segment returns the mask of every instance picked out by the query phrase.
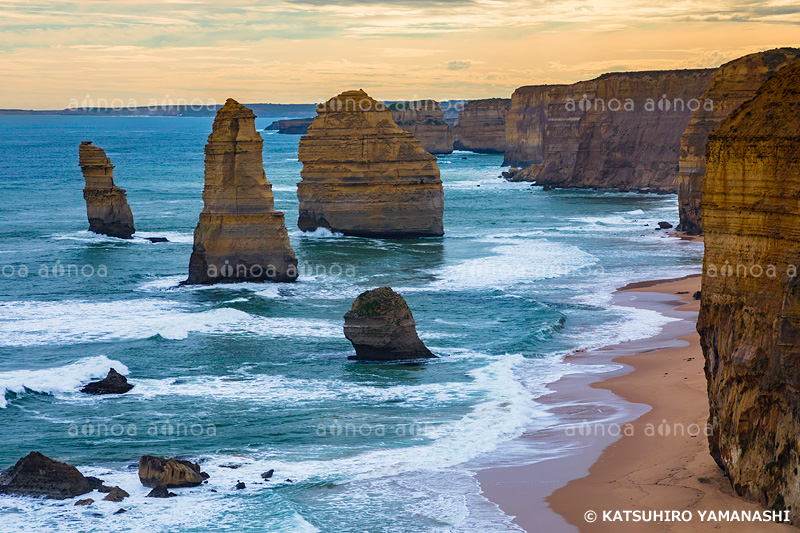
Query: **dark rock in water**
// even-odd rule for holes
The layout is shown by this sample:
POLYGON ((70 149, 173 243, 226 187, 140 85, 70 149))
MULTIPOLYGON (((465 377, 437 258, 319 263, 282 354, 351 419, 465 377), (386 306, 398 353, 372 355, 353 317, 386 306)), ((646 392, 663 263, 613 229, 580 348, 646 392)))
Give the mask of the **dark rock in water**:
POLYGON ((235 487, 236 490, 241 490, 246 488, 246 484, 244 482, 238 481, 235 487))
POLYGON ((122 508, 121 508, 114 513, 112 514, 116 515, 123 514, 127 512, 126 509, 122 508))
POLYGON ((176 494, 168 491, 166 486, 158 484, 147 495, 147 497, 158 498, 166 498, 178 496, 176 494))
POLYGON ((274 474, 274 469, 271 469, 261 474, 261 478, 267 480, 271 478, 274 474))
POLYGON ((236 469, 240 468, 243 465, 239 464, 228 464, 226 465, 220 465, 221 468, 236 469))
POLYGON ((20 460, 12 467, 0 474, 0 494, 10 494, 58 499, 67 499, 91 492, 92 488, 86 478, 74 467, 62 462, 55 461, 38 452, 32 452, 20 460))
POLYGON ((161 484, 168 488, 194 487, 201 484, 209 476, 201 471, 198 464, 193 463, 175 458, 168 459, 145 455, 140 458, 138 475, 143 486, 156 487, 161 484))
POLYGON ((89 383, 81 389, 81 392, 98 395, 105 394, 123 394, 131 390, 134 386, 127 382, 126 378, 120 374, 112 367, 105 378, 99 381, 89 383))
POLYGON ((552 186, 550 184, 546 183, 545 183, 542 188, 543 191, 547 192, 552 190, 552 186))
POLYGON ((106 501, 121 502, 125 498, 131 495, 119 487, 113 487, 104 499, 102 500, 106 501))
POLYGON ((673 228, 673 225, 667 222, 663 221, 661 222, 659 222, 658 225, 660 229, 669 229, 673 228))
POLYGON ((147 237, 146 239, 153 243, 169 242, 167 238, 163 237, 147 237))
POLYGON ((288 479, 288 478, 284 481, 288 483, 293 483, 293 480, 292 479, 288 479))
POLYGON ((94 490, 99 490, 103 493, 103 488, 106 488, 103 481, 96 477, 90 476, 86 476, 85 478, 89 484, 90 488, 94 490))
POLYGON ((361 293, 355 300, 350 310, 345 314, 344 333, 347 339, 351 341, 356 351, 356 355, 349 358, 358 360, 387 361, 437 357, 427 349, 417 334, 413 317, 403 297, 387 286, 361 293))
POLYGON ((90 498, 86 499, 83 499, 76 501, 74 505, 77 506, 88 506, 93 504, 94 500, 90 498))
POLYGON ((696 291, 693 295, 693 299, 696 300, 700 300, 702 296, 702 292, 700 291, 696 291))

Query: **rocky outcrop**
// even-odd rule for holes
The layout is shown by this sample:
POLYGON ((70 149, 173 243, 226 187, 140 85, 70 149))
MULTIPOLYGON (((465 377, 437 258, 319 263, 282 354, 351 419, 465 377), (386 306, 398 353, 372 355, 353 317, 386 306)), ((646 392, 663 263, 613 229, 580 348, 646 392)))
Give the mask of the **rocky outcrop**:
POLYGON ((411 134, 401 129, 392 119, 391 112, 381 103, 371 98, 362 90, 347 91, 319 106, 318 113, 307 135, 300 139, 299 160, 303 163, 302 180, 298 185, 299 211, 298 227, 304 231, 326 228, 349 235, 385 238, 406 238, 443 235, 443 190, 436 158, 427 152, 411 134))
POLYGON ((387 286, 361 293, 357 298, 350 309, 345 315, 344 335, 352 343, 356 351, 356 355, 349 358, 357 360, 383 361, 431 358, 436 358, 418 337, 413 316, 403 297, 387 286))
POLYGON ((479 153, 503 153, 506 149, 506 116, 511 102, 510 99, 492 98, 493 99, 472 100, 467 102, 461 110, 454 131, 454 149, 463 150, 479 153))
POLYGON ((301 118, 299 119, 286 119, 274 121, 270 126, 266 127, 265 131, 277 130, 278 134, 294 134, 305 135, 309 127, 313 121, 313 118, 301 118))
POLYGON ((132 389, 133 385, 129 384, 124 376, 120 374, 112 367, 104 379, 94 382, 88 384, 81 389, 81 392, 98 395, 107 394, 124 394, 132 389))
POLYGON ((452 154, 454 141, 452 130, 445 120, 443 111, 439 103, 433 100, 422 100, 418 101, 398 102, 389 106, 394 122, 404 130, 412 134, 421 144, 424 149, 432 154, 452 154))
POLYGON ((726 473, 736 493, 774 509, 789 509, 794 524, 800 523, 800 345, 800 281, 797 270, 800 256, 800 61, 781 69, 760 88, 755 98, 739 107, 710 136, 707 147, 707 166, 703 186, 703 225, 706 234, 703 282, 698 329, 703 347, 710 408, 710 452, 726 473))
POLYGON ((175 458, 168 459, 145 455, 140 458, 138 474, 142 485, 154 488, 161 485, 167 488, 173 488, 192 487, 200 485, 209 476, 200 470, 200 465, 175 458))
POLYGON ((92 488, 86 478, 73 466, 49 458, 38 452, 32 452, 20 460, 12 467, 0 474, 0 494, 8 494, 50 498, 55 499, 67 499, 91 492, 92 488))
POLYGON ((800 58, 800 50, 791 48, 782 48, 748 55, 722 65, 714 73, 711 85, 701 99, 713 101, 713 106, 703 106, 694 112, 681 138, 680 169, 677 181, 679 201, 680 225, 678 229, 690 234, 697 235, 702 233, 701 210, 702 182, 705 171, 705 153, 708 136, 727 116, 742 104, 754 96, 759 87, 782 67, 800 58))
POLYGON ((263 140, 255 128, 253 111, 229 98, 218 112, 205 149, 205 187, 203 193, 204 207, 194 234, 194 246, 190 260, 187 284, 209 284, 226 282, 261 281, 294 281, 297 277, 297 260, 290 244, 283 213, 275 210, 271 184, 267 180, 262 164, 263 140))
POLYGON ((130 239, 135 231, 132 212, 127 202, 125 190, 116 186, 113 181, 113 168, 103 149, 92 145, 90 141, 80 143, 79 152, 79 163, 85 180, 84 197, 86 204, 89 223, 89 231, 100 234, 126 239, 130 239))
POLYGON ((513 115, 506 133, 514 146, 513 156, 506 163, 533 163, 516 176, 516 181, 532 181, 553 187, 601 188, 650 192, 674 192, 679 158, 680 138, 694 110, 708 104, 699 99, 709 86, 713 69, 607 73, 593 80, 580 82, 571 85, 522 87, 514 93, 513 115))
POLYGON ((124 490, 119 487, 114 487, 109 490, 107 495, 103 499, 104 501, 121 502, 126 498, 130 496, 130 494, 124 490))

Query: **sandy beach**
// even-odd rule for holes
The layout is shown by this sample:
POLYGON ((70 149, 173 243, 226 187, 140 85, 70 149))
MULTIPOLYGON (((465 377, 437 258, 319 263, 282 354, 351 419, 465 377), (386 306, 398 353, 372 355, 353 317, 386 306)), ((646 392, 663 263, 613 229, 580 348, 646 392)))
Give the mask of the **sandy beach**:
MULTIPOLYGON (((549 387, 555 392, 539 400, 552 405, 552 410, 581 423, 584 430, 563 435, 562 444, 572 444, 571 456, 526 466, 488 469, 477 475, 486 496, 515 518, 514 522, 527 531, 793 531, 792 526, 770 523, 700 521, 700 511, 757 510, 761 507, 736 497, 727 479, 708 453, 705 427, 708 411, 702 352, 694 326, 700 303, 691 297, 700 287, 699 275, 678 280, 657 281, 628 285, 617 293, 618 300, 626 305, 658 310, 676 319, 656 337, 571 356, 572 362, 580 365, 605 364, 609 361, 624 364, 624 368, 597 376, 567 376, 549 387), (691 522, 602 522, 602 511, 647 510, 692 511, 691 522), (615 437, 603 433, 609 426, 609 410, 620 410, 619 397, 630 403, 630 410, 618 412, 618 417, 628 421, 612 428, 615 437), (592 524, 585 519, 590 510, 599 516, 592 524)), ((529 439, 542 438, 541 434, 524 436, 529 439)))

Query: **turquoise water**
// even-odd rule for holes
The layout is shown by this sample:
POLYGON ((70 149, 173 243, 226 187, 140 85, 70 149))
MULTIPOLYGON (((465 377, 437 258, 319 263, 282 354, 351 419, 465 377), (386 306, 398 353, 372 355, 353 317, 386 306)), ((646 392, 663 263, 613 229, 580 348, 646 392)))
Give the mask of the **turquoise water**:
MULTIPOLYGON (((613 306, 610 293, 629 281, 673 277, 698 271, 703 247, 665 237, 652 229, 659 220, 677 221, 676 197, 585 191, 548 191, 498 180, 502 156, 459 152, 438 158, 445 189, 445 237, 404 241, 352 238, 321 231, 306 235, 296 230, 297 137, 264 133, 264 166, 304 273, 296 284, 243 284, 209 287, 178 287, 186 276, 194 226, 202 208, 203 148, 211 126, 211 118, 0 117, 0 469, 35 449, 126 489, 132 496, 121 504, 100 501, 89 507, 0 496, 0 531, 41 530, 86 531, 513 531, 508 518, 480 495, 469 464, 492 457, 499 445, 541 425, 559 423, 534 398, 568 369, 561 357, 569 351, 654 335, 669 319, 655 313, 613 306), (414 314, 421 339, 441 358, 426 364, 365 364, 346 360, 353 350, 342 334, 343 315, 360 291, 388 284, 405 297, 414 314), (115 167, 115 182, 126 190, 138 230, 132 242, 88 234, 77 148, 86 139, 105 149, 115 167), (166 501, 146 499, 134 466, 142 454, 180 456, 202 461, 210 482, 166 501), (110 366, 127 375, 136 388, 121 397, 88 397, 77 392, 83 383, 106 374, 110 366), (261 484, 260 472, 275 468, 275 480, 261 484), (171 242, 151 244, 145 236, 166 236, 171 242), (246 490, 233 490, 238 480, 246 482, 246 490)), ((535 461, 546 454, 529 449, 527 460, 535 461)), ((276 117, 258 118, 259 130, 276 117)))

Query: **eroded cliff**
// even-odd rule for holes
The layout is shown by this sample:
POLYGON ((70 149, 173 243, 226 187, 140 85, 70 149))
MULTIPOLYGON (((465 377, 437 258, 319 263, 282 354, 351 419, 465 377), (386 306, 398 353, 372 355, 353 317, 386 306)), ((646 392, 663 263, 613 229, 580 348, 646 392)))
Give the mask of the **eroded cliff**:
POLYGON ((389 106, 393 119, 398 126, 413 135, 421 144, 423 148, 432 154, 447 154, 452 153, 454 140, 452 130, 445 120, 443 111, 439 103, 433 100, 398 102, 389 106))
POLYGON ((318 107, 318 114, 308 132, 300 141, 299 160, 303 163, 302 180, 298 185, 299 211, 298 227, 304 231, 326 228, 349 235, 392 238, 407 238, 423 236, 441 236, 443 232, 443 189, 435 156, 427 152, 411 134, 401 129, 392 119, 391 112, 381 103, 369 97, 363 90, 352 90, 343 93, 318 107))
POLYGON ((262 162, 263 140, 255 128, 255 116, 251 110, 232 99, 228 99, 223 107, 218 110, 205 150, 205 185, 203 193, 204 207, 194 234, 194 246, 190 260, 187 284, 205 284, 246 281, 293 281, 297 276, 297 260, 291 247, 282 212, 275 211, 271 184, 267 181, 262 162))
POLYGON ((717 462, 726 472, 736 493, 774 509, 790 508, 794 524, 800 523, 800 485, 798 449, 800 434, 800 284, 797 271, 800 261, 800 61, 781 69, 761 87, 754 98, 737 109, 710 136, 707 147, 707 165, 703 188, 703 223, 706 236, 701 310, 698 325, 704 353, 710 408, 710 452, 717 462))
POLYGON ((506 149, 505 126, 506 117, 510 104, 510 99, 492 98, 493 99, 469 100, 460 111, 458 119, 454 129, 454 149, 463 150, 481 153, 503 153, 506 149))
POLYGON ((91 141, 84 141, 79 148, 79 162, 85 181, 85 186, 83 193, 86 204, 89 223, 89 231, 110 236, 126 239, 130 239, 135 231, 132 212, 127 202, 126 191, 116 186, 113 180, 113 168, 103 149, 92 145, 91 141))
POLYGON ((678 170, 680 139, 693 111, 706 104, 700 98, 710 84, 713 69, 608 73, 592 80, 566 85, 522 87, 515 92, 512 104, 513 115, 507 118, 506 136, 510 141, 512 153, 507 159, 506 164, 532 164, 520 172, 516 179, 556 187, 600 188, 652 192, 673 192, 678 170))
POLYGON ((708 136, 727 116, 742 104, 754 96, 759 87, 782 67, 800 58, 800 50, 791 48, 783 48, 748 55, 722 65, 714 73, 711 85, 701 99, 713 101, 713 106, 703 106, 694 112, 681 138, 680 169, 676 184, 679 198, 680 230, 696 235, 702 233, 701 209, 702 191, 702 182, 706 167, 705 153, 708 136))

